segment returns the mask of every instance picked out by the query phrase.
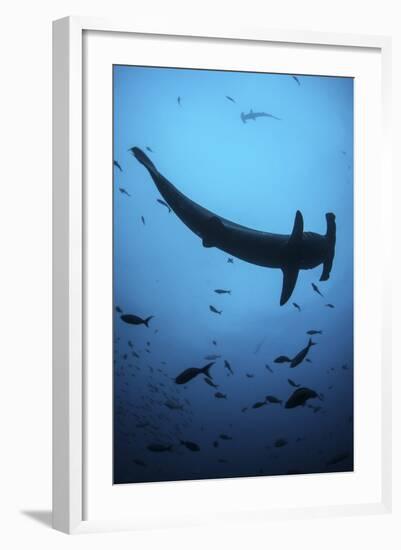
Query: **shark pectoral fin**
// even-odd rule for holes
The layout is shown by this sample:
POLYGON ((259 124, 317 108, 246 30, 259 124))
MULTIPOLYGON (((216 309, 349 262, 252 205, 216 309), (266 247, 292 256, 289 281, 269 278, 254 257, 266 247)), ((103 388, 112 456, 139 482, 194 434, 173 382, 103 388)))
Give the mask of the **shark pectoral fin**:
POLYGON ((283 282, 282 291, 280 299, 280 305, 284 305, 288 300, 292 294, 297 281, 299 271, 297 268, 289 267, 282 267, 283 277, 283 282))
POLYGON ((304 226, 303 217, 301 212, 297 210, 292 231, 287 243, 288 264, 286 261, 282 267, 283 277, 283 286, 280 301, 280 305, 284 305, 291 296, 297 281, 299 270, 295 261, 294 260, 298 255, 298 246, 302 244, 304 226))
POLYGON ((302 239, 303 235, 304 225, 302 213, 298 211, 297 210, 295 218, 292 232, 289 239, 288 244, 295 244, 299 243, 302 239))
POLYGON ((216 244, 224 229, 224 225, 220 219, 216 216, 209 218, 204 231, 202 238, 202 242, 203 246, 208 248, 216 246, 216 244))
POLYGON ((323 263, 323 269, 322 274, 320 278, 321 281, 325 281, 329 279, 330 273, 332 266, 335 252, 336 234, 336 230, 335 215, 332 213, 327 213, 326 215, 327 229, 325 239, 326 239, 327 251, 326 259, 323 263))

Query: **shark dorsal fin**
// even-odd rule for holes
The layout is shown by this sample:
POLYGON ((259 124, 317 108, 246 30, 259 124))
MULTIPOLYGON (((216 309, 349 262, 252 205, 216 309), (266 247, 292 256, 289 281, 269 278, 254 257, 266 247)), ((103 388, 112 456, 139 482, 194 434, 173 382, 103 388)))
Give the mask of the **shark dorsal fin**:
POLYGON ((284 305, 288 300, 292 294, 293 291, 296 284, 299 271, 299 269, 295 267, 282 267, 283 277, 283 282, 282 291, 280 299, 280 305, 284 305))
POLYGON ((292 232, 289 238, 289 244, 294 244, 298 243, 302 240, 304 225, 302 213, 298 210, 296 213, 292 232))

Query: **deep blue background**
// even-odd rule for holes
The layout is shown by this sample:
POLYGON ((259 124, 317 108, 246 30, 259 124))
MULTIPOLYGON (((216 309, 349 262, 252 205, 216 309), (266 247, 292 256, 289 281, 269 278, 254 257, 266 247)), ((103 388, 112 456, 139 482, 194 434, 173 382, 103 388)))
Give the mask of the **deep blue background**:
POLYGON ((125 312, 145 317, 155 315, 149 327, 124 325, 116 312, 114 324, 114 428, 114 483, 237 476, 353 470, 353 79, 346 78, 298 76, 300 85, 289 75, 114 66, 114 156, 124 171, 114 170, 114 303, 125 312), (159 170, 187 196, 219 215, 246 226, 275 233, 291 233, 296 209, 304 213, 305 231, 326 232, 325 212, 335 212, 337 224, 336 254, 329 282, 319 283, 322 266, 310 271, 301 271, 293 296, 284 307, 278 306, 282 283, 282 271, 258 267, 235 259, 231 265, 221 250, 204 248, 199 238, 155 199, 161 198, 147 172, 127 150, 133 145, 154 150, 149 154, 159 170), (294 390, 286 380, 290 378, 325 395, 308 403, 323 407, 318 413, 305 406, 289 410, 272 404, 242 413, 241 409, 265 398, 269 393, 285 401, 294 390), (175 385, 173 378, 187 367, 203 367, 208 361, 203 357, 213 353, 222 355, 210 372, 227 400, 214 398, 214 390, 199 376, 184 387, 175 385), (309 352, 312 363, 304 362, 295 369, 272 362, 279 355, 295 355, 308 342, 307 329, 322 329, 324 334, 312 337, 318 344, 309 352), (263 118, 243 124, 239 113, 251 110, 268 112, 283 120, 263 118), (150 443, 174 444, 171 452, 153 453, 145 448, 150 443), (182 439, 198 443, 202 451, 193 453, 178 443, 182 439), (183 411, 170 410, 164 403, 171 398, 183 405, 183 411), (212 444, 222 432, 234 438, 230 441, 220 441, 217 449, 212 444), (327 464, 336 454, 350 455, 335 465, 327 464), (214 294, 216 288, 232 289, 232 296, 214 294), (231 377, 222 364, 227 358, 235 372, 231 377), (273 445, 277 438, 285 438, 287 445, 278 449, 273 445), (317 283, 325 298, 312 291, 311 282, 317 283), (209 304, 224 312, 220 316, 211 312, 209 304), (294 301, 302 307, 301 313, 292 306, 294 301), (234 104, 225 98, 226 94, 236 99, 234 104), (120 186, 132 196, 121 194, 120 186), (264 368, 267 362, 275 373, 264 368), (324 307, 333 302, 335 309, 324 307))

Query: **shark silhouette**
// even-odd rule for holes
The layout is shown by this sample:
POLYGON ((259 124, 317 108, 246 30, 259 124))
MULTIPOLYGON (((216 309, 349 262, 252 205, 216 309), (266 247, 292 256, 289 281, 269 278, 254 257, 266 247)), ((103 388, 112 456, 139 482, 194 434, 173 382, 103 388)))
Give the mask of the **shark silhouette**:
POLYGON ((242 112, 240 116, 241 116, 241 119, 244 124, 249 120, 254 120, 254 121, 258 118, 265 117, 272 118, 276 120, 281 120, 281 119, 271 114, 264 112, 255 112, 251 109, 249 113, 246 113, 242 112))
POLYGON ((280 302, 281 306, 288 301, 295 287, 300 269, 312 269, 323 263, 323 269, 320 281, 328 280, 331 271, 335 250, 336 232, 335 215, 331 213, 326 213, 327 230, 325 235, 304 231, 303 215, 297 210, 292 231, 290 235, 268 233, 248 228, 221 217, 199 205, 187 197, 181 192, 158 171, 154 164, 141 149, 134 147, 131 152, 148 171, 161 195, 166 202, 182 222, 201 239, 204 247, 215 247, 233 256, 258 266, 281 269, 283 273, 283 282, 280 302))

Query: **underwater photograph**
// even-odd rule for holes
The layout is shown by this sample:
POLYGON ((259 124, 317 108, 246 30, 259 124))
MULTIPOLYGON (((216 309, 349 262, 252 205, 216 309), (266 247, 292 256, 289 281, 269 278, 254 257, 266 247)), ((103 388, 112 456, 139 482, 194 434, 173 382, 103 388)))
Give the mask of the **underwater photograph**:
POLYGON ((113 65, 113 366, 113 484, 344 472, 354 470, 354 376, 353 372, 354 244, 353 158, 354 83, 352 78, 198 69, 113 65))

